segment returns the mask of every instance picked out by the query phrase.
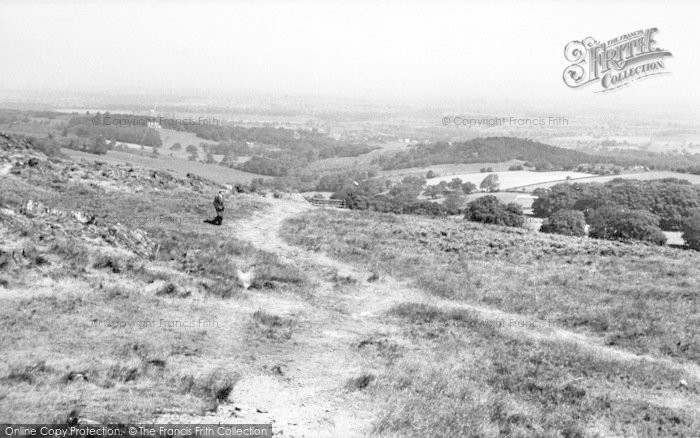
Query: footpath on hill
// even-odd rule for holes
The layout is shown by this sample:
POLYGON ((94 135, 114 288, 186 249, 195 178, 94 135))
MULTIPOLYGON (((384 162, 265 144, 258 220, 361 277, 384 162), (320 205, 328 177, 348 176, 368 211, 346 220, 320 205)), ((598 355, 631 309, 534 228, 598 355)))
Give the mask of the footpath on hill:
MULTIPOLYGON (((547 325, 523 316, 428 295, 407 283, 384 275, 375 281, 368 281, 372 272, 328 257, 324 254, 287 244, 278 234, 284 220, 316 208, 301 199, 268 199, 269 207, 251 218, 223 225, 224 230, 237 238, 251 243, 260 249, 276 254, 283 262, 296 266, 307 275, 316 287, 307 297, 283 297, 252 290, 248 291, 253 303, 268 312, 279 315, 303 314, 304 335, 298 339, 293 349, 270 352, 270 358, 286 365, 283 373, 255 373, 244 375, 234 388, 229 398, 230 404, 222 405, 217 412, 202 417, 177 419, 205 423, 272 423, 276 433, 282 436, 307 437, 340 436, 344 437, 365 436, 370 432, 377 406, 362 392, 347 390, 347 382, 365 373, 373 373, 380 364, 368 363, 358 351, 358 344, 377 335, 400 338, 401 328, 384 314, 395 305, 407 302, 425 303, 444 309, 464 309, 476 312, 480 318, 518 321, 511 325, 521 336, 572 343, 599 356, 622 361, 645 360, 682 368, 696 376, 700 376, 700 367, 674 363, 667 360, 638 355, 604 345, 602 340, 547 325), (352 279, 347 287, 337 288, 339 279, 352 279)), ((655 400, 671 408, 683 406, 700 412, 700 407, 693 405, 692 399, 655 400)))

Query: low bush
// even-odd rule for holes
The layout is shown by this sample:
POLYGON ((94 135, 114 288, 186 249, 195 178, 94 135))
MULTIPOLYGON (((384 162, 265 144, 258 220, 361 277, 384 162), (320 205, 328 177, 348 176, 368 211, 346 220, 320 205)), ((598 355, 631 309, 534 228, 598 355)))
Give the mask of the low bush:
POLYGON ((573 236, 586 236, 585 224, 585 217, 582 212, 573 210, 558 210, 541 225, 540 231, 546 233, 559 234, 573 236))
POLYGON ((488 195, 477 199, 469 203, 464 218, 471 221, 480 222, 489 224, 502 225, 516 227, 521 227, 524 222, 522 209, 518 204, 512 203, 506 204, 500 201, 494 195, 488 195))
POLYGON ((655 244, 662 245, 667 241, 666 237, 659 227, 659 217, 645 210, 631 210, 617 206, 605 206, 595 210, 589 215, 590 237, 613 240, 627 241, 636 240, 650 242, 655 244))
POLYGON ((683 234, 682 236, 688 246, 689 247, 696 250, 700 250, 700 209, 695 209, 691 211, 691 213, 685 220, 683 226, 683 234))

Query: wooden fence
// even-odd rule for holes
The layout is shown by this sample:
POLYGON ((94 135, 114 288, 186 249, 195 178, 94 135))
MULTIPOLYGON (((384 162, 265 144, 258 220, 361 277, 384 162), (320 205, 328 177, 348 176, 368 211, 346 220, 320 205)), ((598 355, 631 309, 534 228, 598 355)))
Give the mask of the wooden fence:
POLYGON ((312 205, 328 207, 342 208, 346 208, 345 200, 343 199, 339 200, 335 199, 330 199, 310 198, 310 202, 312 205))

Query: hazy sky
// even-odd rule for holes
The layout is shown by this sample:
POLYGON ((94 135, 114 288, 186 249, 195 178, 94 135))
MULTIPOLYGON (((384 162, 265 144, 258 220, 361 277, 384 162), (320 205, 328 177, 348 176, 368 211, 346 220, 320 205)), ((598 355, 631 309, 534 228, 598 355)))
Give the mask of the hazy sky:
POLYGON ((451 2, 429 1, 390 2, 346 1, 167 2, 163 1, 40 1, 0 1, 0 89, 15 90, 198 92, 309 94, 334 96, 427 99, 505 98, 537 102, 555 100, 570 106, 602 102, 620 105, 673 105, 697 110, 700 99, 700 56, 699 1, 624 1, 614 2, 518 1, 451 2), (670 75, 646 79, 609 95, 594 94, 599 84, 575 91, 564 86, 561 75, 567 64, 562 51, 569 41, 590 36, 603 40, 648 27, 658 27, 657 44, 675 55, 666 61, 670 75))

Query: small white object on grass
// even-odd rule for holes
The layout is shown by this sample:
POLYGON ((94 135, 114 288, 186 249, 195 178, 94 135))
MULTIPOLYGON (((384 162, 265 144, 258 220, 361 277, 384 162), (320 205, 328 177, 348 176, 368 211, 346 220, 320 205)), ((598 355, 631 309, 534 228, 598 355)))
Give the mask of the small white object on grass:
POLYGON ((251 285, 253 281, 255 276, 254 272, 254 268, 247 272, 244 272, 239 269, 236 270, 237 278, 241 283, 245 290, 247 290, 251 285))

